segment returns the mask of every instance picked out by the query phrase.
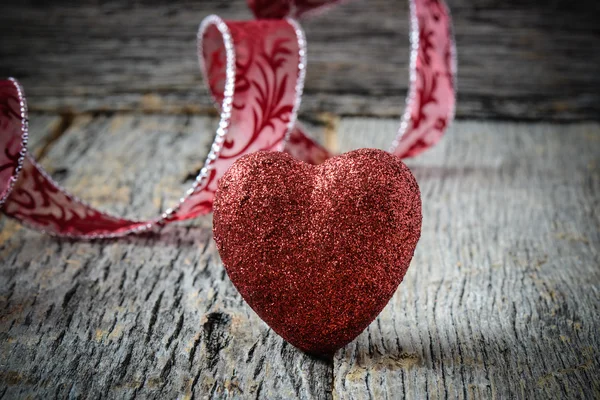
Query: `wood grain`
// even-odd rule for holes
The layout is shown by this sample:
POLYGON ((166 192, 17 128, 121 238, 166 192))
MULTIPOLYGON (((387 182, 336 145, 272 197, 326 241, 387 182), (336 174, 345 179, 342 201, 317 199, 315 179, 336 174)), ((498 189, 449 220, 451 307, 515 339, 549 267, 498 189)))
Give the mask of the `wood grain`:
MULTIPOLYGON (((74 3, 63 0, 48 2, 25 0, 4 5, 0 17, 0 76, 14 76, 22 80, 29 95, 32 109, 45 111, 70 110, 75 112, 105 110, 159 111, 165 113, 209 113, 212 108, 201 81, 195 53, 195 37, 198 24, 207 15, 217 13, 227 19, 250 18, 243 0, 212 0, 177 3, 153 0, 100 2, 89 0, 74 3)), ((565 0, 547 1, 451 0, 459 52, 459 117, 516 119, 597 120, 600 115, 600 75, 596 72, 600 61, 600 52, 594 50, 600 37, 597 21, 600 14, 597 2, 585 1, 574 4, 565 0)), ((393 117, 401 113, 408 80, 407 6, 404 1, 381 0, 358 0, 341 6, 322 16, 304 22, 309 44, 309 65, 302 113, 306 115, 327 111, 338 115, 393 117)))
MULTIPOLYGON (((532 399, 565 398, 591 399, 600 397, 600 216, 600 125, 592 123, 570 125, 458 122, 438 147, 407 163, 415 173, 423 194, 424 216, 423 235, 406 278, 385 310, 357 340, 338 352, 332 360, 316 360, 287 345, 255 316, 229 282, 211 238, 210 216, 165 229, 160 235, 134 237, 114 241, 76 242, 47 238, 4 219, 0 223, 0 398, 259 398, 264 399, 523 398, 532 399)), ((64 134, 50 141, 43 162, 64 183, 93 203, 127 215, 153 215, 177 196, 201 164, 215 121, 204 117, 128 115, 77 116, 64 134)), ((395 121, 345 117, 330 123, 323 138, 343 151, 356 147, 387 147, 397 125, 395 121)), ((38 122, 32 121, 42 131, 55 125, 49 116, 38 122)))

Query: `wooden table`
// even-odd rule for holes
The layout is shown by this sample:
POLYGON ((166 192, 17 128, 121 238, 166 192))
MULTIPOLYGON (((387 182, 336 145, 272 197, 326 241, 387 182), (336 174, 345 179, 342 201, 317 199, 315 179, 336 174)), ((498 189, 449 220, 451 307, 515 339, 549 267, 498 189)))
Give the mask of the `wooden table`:
MULTIPOLYGON (((600 394, 599 234, 600 166, 600 126, 595 123, 564 125, 459 121, 438 147, 409 162, 422 188, 424 210, 423 234, 408 274, 386 309, 360 337, 329 360, 313 359, 284 342, 251 311, 228 280, 212 239, 210 217, 166 228, 158 235, 86 243, 52 239, 3 218, 0 233, 0 339, 0 393, 4 398, 99 397, 122 398, 343 398, 597 398, 600 394)), ((131 216, 156 214, 190 183, 208 147, 215 120, 207 117, 116 114, 77 117, 59 138, 52 136, 61 120, 44 114, 31 117, 35 151, 45 153, 41 162, 66 185, 95 204, 131 216)), ((345 117, 335 126, 318 129, 341 150, 387 143, 397 121, 345 117)))
MULTIPOLYGON (((499 399, 600 398, 600 123, 583 120, 598 120, 598 55, 587 52, 597 41, 596 20, 581 8, 538 12, 534 2, 486 2, 482 9, 457 0, 453 4, 461 55, 459 119, 438 147, 407 162, 416 175, 423 194, 423 233, 409 272, 387 307, 365 332, 330 359, 316 359, 298 351, 272 332, 246 305, 228 279, 212 239, 210 216, 166 228, 158 234, 109 241, 81 242, 52 239, 0 217, 0 398, 173 398, 348 399, 495 398, 499 399)), ((153 216, 179 198, 201 167, 217 122, 208 110, 208 100, 194 90, 200 84, 193 50, 195 27, 203 16, 215 12, 228 17, 243 14, 237 3, 213 0, 182 7, 144 0, 133 7, 117 2, 104 5, 85 0, 76 8, 61 0, 42 5, 25 0, 4 8, 0 16, 0 73, 22 78, 31 99, 31 149, 55 178, 91 203, 128 216, 153 216)), ((372 0, 373 9, 364 15, 352 3, 307 26, 313 61, 309 67, 308 94, 302 114, 321 141, 339 152, 359 147, 387 147, 397 127, 404 81, 396 79, 396 64, 406 70, 406 49, 388 58, 390 43, 397 44, 395 20, 403 27, 403 9, 391 10, 384 0, 372 0), (357 57, 358 47, 369 52, 357 57)))

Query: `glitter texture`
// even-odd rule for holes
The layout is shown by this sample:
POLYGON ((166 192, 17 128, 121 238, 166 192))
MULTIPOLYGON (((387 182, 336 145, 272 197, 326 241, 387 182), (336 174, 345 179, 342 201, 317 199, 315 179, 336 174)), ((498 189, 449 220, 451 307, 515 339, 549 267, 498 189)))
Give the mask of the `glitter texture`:
POLYGON ((422 218, 420 192, 414 176, 400 159, 384 151, 372 149, 359 149, 331 159, 318 166, 303 163, 282 152, 259 152, 244 156, 235 162, 220 181, 214 204, 213 234, 223 262, 230 278, 247 302, 272 329, 293 345, 309 353, 331 354, 351 341, 369 325, 387 304, 405 275, 420 236, 422 218))

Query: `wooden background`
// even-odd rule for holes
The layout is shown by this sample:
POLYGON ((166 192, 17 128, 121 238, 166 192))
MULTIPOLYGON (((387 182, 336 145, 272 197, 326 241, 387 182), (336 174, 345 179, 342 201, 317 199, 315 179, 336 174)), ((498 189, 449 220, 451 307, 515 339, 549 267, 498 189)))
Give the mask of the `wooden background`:
MULTIPOLYGON (((76 2, 65 0, 44 1, 22 0, 3 4, 0 16, 0 76, 15 76, 25 85, 33 110, 50 111, 144 110, 177 113, 203 113, 210 109, 210 103, 203 88, 195 54, 196 31, 201 19, 214 12, 228 19, 250 18, 244 0, 165 1, 109 1, 83 0, 76 2)), ((600 3, 595 1, 537 0, 448 0, 454 16, 459 53, 459 100, 457 113, 459 118, 479 118, 567 120, 600 119, 600 22, 600 3)), ((407 83, 408 48, 406 2, 401 0, 364 0, 351 2, 305 24, 309 45, 309 67, 302 113, 329 112, 341 115, 394 117, 400 114, 407 83)))
MULTIPOLYGON (((213 399, 600 399, 600 281, 600 101, 598 4, 592 2, 492 0, 480 1, 452 0, 460 58, 458 120, 437 147, 407 162, 419 182, 423 198, 423 233, 408 274, 387 307, 366 331, 330 359, 313 359, 284 342, 249 309, 227 278, 211 237, 211 216, 168 227, 158 234, 108 241, 85 242, 51 239, 0 216, 0 399, 150 398, 213 399)), ((20 0, 0 8, 0 75, 14 75, 24 83, 32 106, 30 149, 56 179, 93 204, 131 217, 154 216, 177 199, 201 167, 217 123, 202 86, 195 53, 195 34, 200 20, 211 12, 232 18, 249 16, 240 0, 108 2, 20 0)), ((337 152, 362 147, 387 148, 397 128, 407 77, 406 5, 398 0, 368 0, 350 3, 306 24, 310 61, 302 118, 319 140, 337 152)))

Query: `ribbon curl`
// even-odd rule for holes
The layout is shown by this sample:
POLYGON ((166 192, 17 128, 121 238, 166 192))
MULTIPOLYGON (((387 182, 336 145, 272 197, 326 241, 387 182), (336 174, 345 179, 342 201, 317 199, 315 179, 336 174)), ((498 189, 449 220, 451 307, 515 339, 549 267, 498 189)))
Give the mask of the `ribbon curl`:
MULTIPOLYGON (((220 121, 213 144, 202 168, 193 185, 173 208, 167 209, 157 218, 146 221, 125 219, 99 210, 67 192, 48 175, 27 151, 28 123, 27 105, 23 89, 15 79, 0 80, 0 208, 2 212, 28 226, 52 235, 88 239, 117 237, 146 231, 176 221, 185 220, 210 213, 218 180, 239 156, 261 150, 284 151, 303 161, 318 164, 333 155, 311 138, 296 120, 304 85, 306 66, 306 42, 301 26, 291 17, 303 17, 324 10, 344 0, 248 0, 248 4, 258 19, 251 21, 226 21, 212 15, 202 22, 198 35, 198 55, 204 78, 220 114, 220 121)), ((405 109, 397 136, 389 151, 399 157, 415 156, 438 142, 454 116, 456 63, 450 13, 442 0, 409 0, 411 29, 410 85, 405 109)))

